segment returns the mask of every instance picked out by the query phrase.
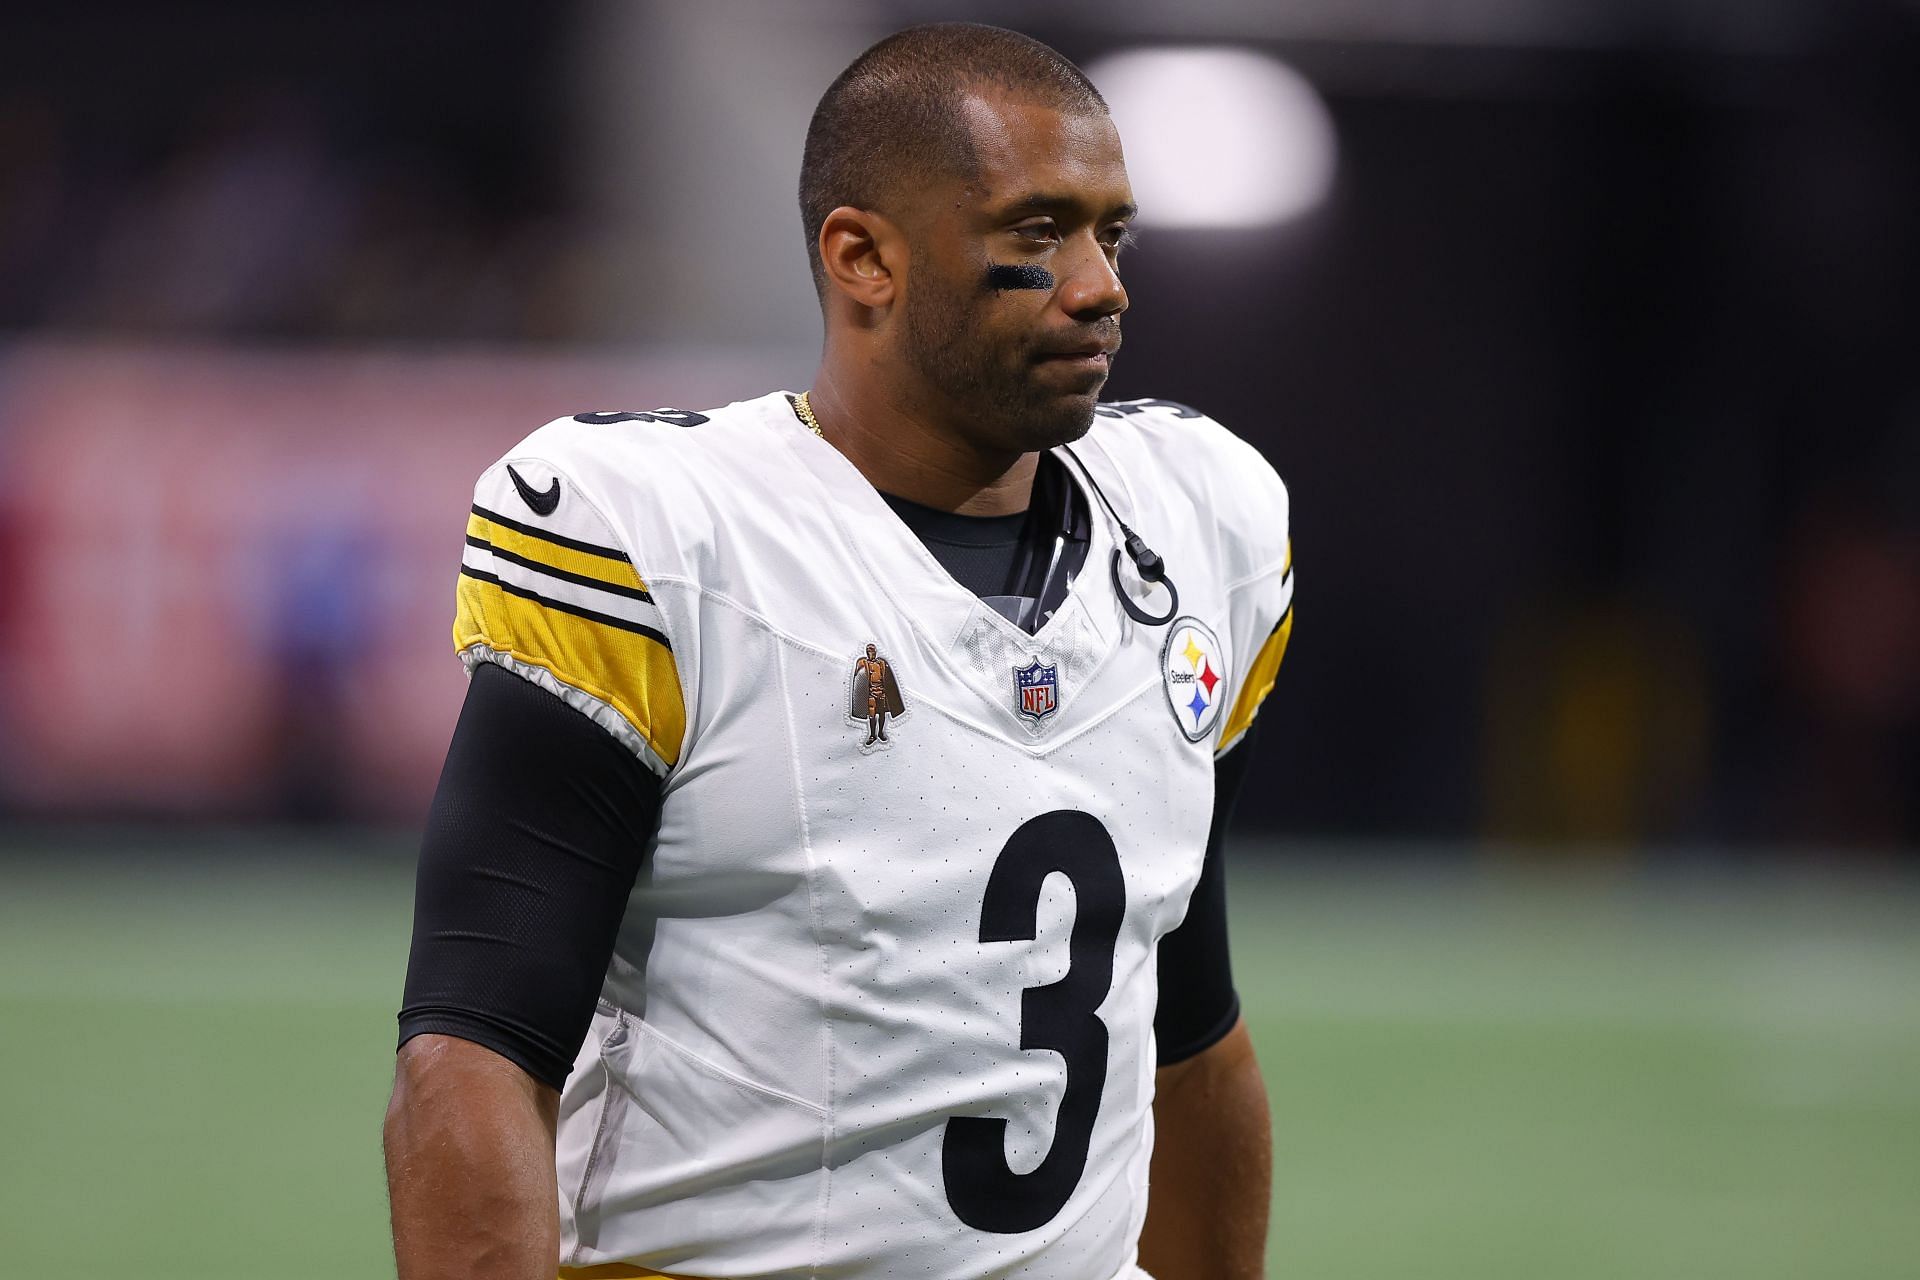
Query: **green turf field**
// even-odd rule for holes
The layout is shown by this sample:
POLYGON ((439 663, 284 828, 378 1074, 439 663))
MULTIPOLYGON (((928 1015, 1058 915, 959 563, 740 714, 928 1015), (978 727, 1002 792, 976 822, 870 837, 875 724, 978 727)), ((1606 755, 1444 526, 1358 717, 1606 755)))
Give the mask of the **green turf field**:
MULTIPOLYGON (((1234 877, 1237 963, 1274 1099, 1277 1169, 1271 1275, 1325 1280, 1350 1278, 1839 1280, 1920 1276, 1920 904, 1912 886, 1771 878, 1634 881, 1420 873, 1353 856, 1337 871, 1271 873, 1243 865, 1234 877)), ((41 851, 0 855, 0 1276, 121 1275, 153 1280, 313 1280, 390 1275, 378 1139, 409 911, 409 875, 396 850, 306 845, 299 858, 266 838, 195 855, 41 851)))

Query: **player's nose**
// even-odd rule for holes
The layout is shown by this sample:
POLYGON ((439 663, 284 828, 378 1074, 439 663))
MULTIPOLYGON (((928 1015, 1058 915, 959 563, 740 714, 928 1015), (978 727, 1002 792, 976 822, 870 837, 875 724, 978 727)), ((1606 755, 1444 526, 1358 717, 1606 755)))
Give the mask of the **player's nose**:
POLYGON ((1061 284, 1059 296, 1062 307, 1077 320, 1084 322, 1116 316, 1125 311, 1128 305, 1127 294, 1115 267, 1103 249, 1095 245, 1091 252, 1079 253, 1061 284))

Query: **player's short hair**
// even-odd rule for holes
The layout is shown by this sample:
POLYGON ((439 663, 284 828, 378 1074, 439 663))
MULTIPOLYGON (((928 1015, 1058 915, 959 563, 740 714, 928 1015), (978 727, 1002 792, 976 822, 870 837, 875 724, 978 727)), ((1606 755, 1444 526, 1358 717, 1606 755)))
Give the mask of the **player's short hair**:
POLYGON ((880 40, 855 59, 826 90, 812 116, 805 143, 798 199, 816 286, 824 291, 825 281, 817 234, 828 213, 842 205, 882 211, 891 196, 914 180, 977 172, 977 161, 960 107, 964 94, 982 88, 997 89, 1019 99, 1067 111, 1107 113, 1106 102, 1078 66, 1047 45, 1017 32, 982 24, 950 22, 911 27, 880 40))

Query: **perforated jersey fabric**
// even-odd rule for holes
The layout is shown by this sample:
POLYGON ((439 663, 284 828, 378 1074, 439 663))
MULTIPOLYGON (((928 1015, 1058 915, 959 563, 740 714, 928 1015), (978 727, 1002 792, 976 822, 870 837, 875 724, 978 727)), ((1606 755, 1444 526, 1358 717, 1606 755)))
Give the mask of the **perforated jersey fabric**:
POLYGON ((585 415, 543 427, 481 478, 475 508, 557 534, 598 557, 561 567, 536 546, 469 548, 483 590, 455 630, 465 658, 549 682, 663 780, 657 836, 619 925, 590 1028, 562 1094, 558 1161, 565 1265, 627 1264, 706 1277, 784 1274, 1083 1277, 1127 1274, 1145 1209, 1159 946, 1186 919, 1214 823, 1216 762, 1250 727, 1291 624, 1286 490, 1255 451, 1197 412, 1155 401, 1105 407, 1076 452, 1120 513, 1159 550, 1180 590, 1180 616, 1159 628, 1129 618, 1115 590, 1154 600, 1157 589, 1104 571, 1118 539, 1110 519, 1095 518, 1086 571, 1045 626, 1028 635, 954 580, 841 455, 794 423, 785 392, 707 412, 585 415), (881 722, 848 714, 874 661, 899 683, 900 711, 881 722), (512 508, 521 487, 560 495, 551 516, 512 508))
MULTIPOLYGON (((414 931, 399 1023, 399 1045, 426 1032, 450 1035, 489 1047, 556 1090, 562 1088, 587 1030, 625 906, 655 831, 662 781, 576 708, 497 662, 477 664, 426 823, 416 879, 414 931)), ((1239 1016, 1229 957, 1223 867, 1226 828, 1251 752, 1243 744, 1216 767, 1215 809, 1203 872, 1183 924, 1160 943, 1155 1031, 1161 1067, 1195 1056, 1223 1037, 1239 1016)), ((982 596, 1004 589, 1017 562, 1020 538, 1049 530, 1022 517, 929 519, 889 497, 887 502, 957 581, 982 596)))

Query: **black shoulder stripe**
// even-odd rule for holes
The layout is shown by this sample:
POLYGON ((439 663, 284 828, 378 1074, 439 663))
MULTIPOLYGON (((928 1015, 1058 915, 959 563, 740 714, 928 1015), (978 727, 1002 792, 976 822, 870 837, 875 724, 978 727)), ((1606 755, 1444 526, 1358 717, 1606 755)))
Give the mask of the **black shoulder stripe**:
POLYGON ((535 571, 546 576, 642 602, 652 603, 652 596, 644 589, 611 582, 555 567, 497 546, 487 540, 468 535, 465 540, 467 545, 488 551, 493 556, 535 571))
POLYGON ((462 565, 461 575, 495 585, 505 592, 537 603, 549 609, 576 616, 603 625, 645 636, 671 651, 671 644, 662 632, 642 624, 543 596, 536 592, 502 580, 498 576, 462 565))
POLYGON ((475 504, 471 509, 473 514, 519 533, 570 549, 630 563, 630 557, 621 550, 570 538, 545 529, 531 526, 494 512, 475 504))

